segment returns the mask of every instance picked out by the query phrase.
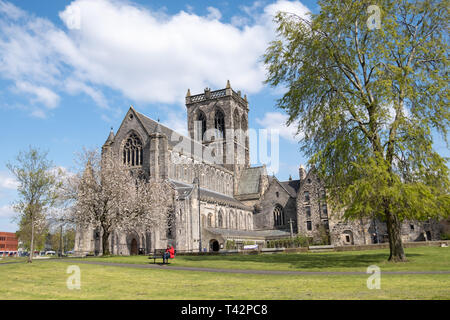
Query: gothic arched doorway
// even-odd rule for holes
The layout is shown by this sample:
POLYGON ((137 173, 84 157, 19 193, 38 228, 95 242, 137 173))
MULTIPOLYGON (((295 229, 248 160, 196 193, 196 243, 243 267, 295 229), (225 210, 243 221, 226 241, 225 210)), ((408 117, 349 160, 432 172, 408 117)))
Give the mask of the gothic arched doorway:
POLYGON ((138 246, 137 241, 134 237, 131 242, 130 256, 131 255, 137 255, 138 253, 138 246))
POLYGON ((220 250, 219 242, 216 240, 214 239, 210 241, 210 251, 217 252, 220 250))

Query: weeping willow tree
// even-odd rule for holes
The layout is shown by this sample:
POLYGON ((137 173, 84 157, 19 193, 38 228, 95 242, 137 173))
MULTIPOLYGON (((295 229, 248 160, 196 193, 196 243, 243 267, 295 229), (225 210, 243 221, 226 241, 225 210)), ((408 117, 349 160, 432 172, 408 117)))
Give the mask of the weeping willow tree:
POLYGON ((284 12, 276 16, 278 36, 268 47, 264 59, 268 71, 266 82, 273 86, 286 86, 286 92, 278 101, 278 106, 289 114, 288 124, 295 123, 304 136, 301 141, 301 149, 310 159, 328 188, 330 200, 337 209, 345 209, 345 218, 376 217, 386 222, 389 240, 391 261, 406 261, 401 236, 401 222, 405 219, 423 220, 449 216, 450 205, 448 161, 433 149, 433 138, 440 134, 448 147, 447 134, 450 118, 448 104, 448 1, 377 1, 374 7, 374 1, 324 0, 319 2, 321 12, 304 17, 284 12))

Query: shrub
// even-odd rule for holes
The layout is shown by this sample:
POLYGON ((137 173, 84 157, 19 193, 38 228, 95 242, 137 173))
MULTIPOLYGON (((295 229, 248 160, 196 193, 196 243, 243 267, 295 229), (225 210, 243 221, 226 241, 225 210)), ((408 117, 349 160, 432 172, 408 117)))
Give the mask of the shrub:
POLYGON ((441 240, 450 240, 450 233, 442 233, 441 236, 441 240))
POLYGON ((236 242, 233 240, 227 240, 226 245, 225 245, 227 250, 237 249, 236 248, 236 242))

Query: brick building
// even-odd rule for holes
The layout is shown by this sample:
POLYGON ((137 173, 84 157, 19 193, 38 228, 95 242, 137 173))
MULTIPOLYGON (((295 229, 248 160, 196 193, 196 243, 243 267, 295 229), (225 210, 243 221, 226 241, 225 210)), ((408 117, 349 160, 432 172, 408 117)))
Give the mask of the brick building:
POLYGON ((0 232, 0 252, 6 252, 6 251, 10 252, 12 251, 17 252, 18 248, 18 240, 15 233, 5 232, 0 232))

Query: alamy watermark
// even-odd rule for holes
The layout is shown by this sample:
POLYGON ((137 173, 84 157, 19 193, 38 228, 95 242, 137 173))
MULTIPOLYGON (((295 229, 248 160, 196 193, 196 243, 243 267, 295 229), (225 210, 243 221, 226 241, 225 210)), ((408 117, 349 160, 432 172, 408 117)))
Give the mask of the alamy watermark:
POLYGON ((191 156, 195 159, 208 163, 220 165, 226 164, 233 165, 239 165, 263 163, 266 164, 267 171, 271 173, 277 173, 280 167, 279 154, 279 130, 273 129, 261 129, 257 130, 251 128, 246 130, 229 128, 223 131, 218 130, 214 128, 202 131, 201 122, 195 121, 194 128, 193 136, 197 139, 192 139, 174 132, 173 131, 169 141, 174 145, 173 151, 186 155, 187 157, 172 158, 173 163, 180 165, 187 164, 191 156))
POLYGON ((67 267, 66 273, 71 275, 67 278, 66 283, 66 285, 69 290, 80 290, 81 288, 81 271, 78 265, 71 265, 67 267))
POLYGON ((368 278, 367 281, 367 288, 370 290, 376 289, 380 289, 381 287, 381 271, 379 267, 375 265, 370 265, 367 269, 366 273, 371 274, 368 278))
POLYGON ((380 8, 376 5, 370 5, 367 9, 367 13, 371 15, 368 18, 366 23, 369 30, 377 29, 381 29, 381 12, 380 8))

